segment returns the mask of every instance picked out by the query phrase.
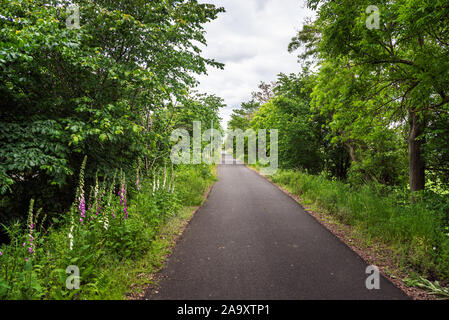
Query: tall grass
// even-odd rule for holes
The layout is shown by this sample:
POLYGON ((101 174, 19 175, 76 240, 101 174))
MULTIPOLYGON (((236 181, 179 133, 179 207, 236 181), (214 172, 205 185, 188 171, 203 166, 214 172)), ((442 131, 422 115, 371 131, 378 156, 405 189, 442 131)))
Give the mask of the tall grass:
POLYGON ((431 204, 428 194, 417 198, 414 204, 410 202, 406 192, 392 189, 387 189, 374 185, 367 185, 356 188, 342 182, 330 180, 323 176, 316 176, 290 170, 279 170, 272 178, 273 182, 280 184, 296 195, 300 196, 306 203, 317 205, 342 222, 359 230, 361 235, 367 240, 373 240, 380 241, 394 249, 400 260, 407 266, 411 267, 420 273, 435 278, 449 280, 449 233, 447 223, 449 212, 443 200, 440 207, 431 204))
POLYGON ((46 216, 31 205, 28 222, 18 222, 5 227, 11 240, 10 244, 0 246, 0 299, 101 299, 108 298, 121 299, 135 279, 128 276, 144 265, 152 266, 153 260, 160 260, 158 251, 153 246, 162 227, 171 219, 181 213, 185 216, 185 207, 201 204, 204 192, 214 180, 213 167, 202 165, 196 166, 181 166, 175 169, 161 168, 154 170, 153 176, 141 177, 138 168, 137 176, 127 180, 122 172, 112 179, 95 183, 88 198, 84 192, 83 169, 81 170, 79 187, 76 193, 74 205, 70 211, 62 214, 60 219, 54 219, 50 227, 45 227, 42 216, 46 216), (80 272, 80 288, 68 288, 67 283, 69 275, 66 269, 70 266, 76 266, 80 272), (138 267, 136 260, 150 258, 138 267))

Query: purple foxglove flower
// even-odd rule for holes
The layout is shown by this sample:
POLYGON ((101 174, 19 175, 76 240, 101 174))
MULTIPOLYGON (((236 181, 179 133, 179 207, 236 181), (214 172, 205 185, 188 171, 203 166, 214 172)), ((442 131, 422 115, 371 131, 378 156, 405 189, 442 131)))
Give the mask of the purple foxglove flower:
POLYGON ((85 204, 85 200, 83 196, 80 199, 79 209, 81 213, 81 217, 84 218, 85 216, 85 210, 86 212, 85 204))

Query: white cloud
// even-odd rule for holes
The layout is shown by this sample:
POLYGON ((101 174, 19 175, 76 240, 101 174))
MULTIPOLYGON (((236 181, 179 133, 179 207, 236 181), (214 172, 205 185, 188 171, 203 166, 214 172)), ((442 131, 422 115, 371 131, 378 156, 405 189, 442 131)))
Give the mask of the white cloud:
POLYGON ((256 90, 260 81, 273 81, 280 72, 287 73, 296 72, 300 70, 296 54, 287 53, 287 47, 291 39, 301 27, 305 17, 313 16, 313 12, 306 8, 302 0, 202 0, 225 8, 226 12, 219 15, 218 19, 206 25, 208 47, 203 49, 203 55, 225 64, 225 70, 209 69, 208 76, 197 77, 201 84, 198 89, 202 92, 212 93, 224 98, 228 107, 221 112, 224 127, 230 117, 232 110, 239 107, 240 103, 249 99, 252 91, 256 90))

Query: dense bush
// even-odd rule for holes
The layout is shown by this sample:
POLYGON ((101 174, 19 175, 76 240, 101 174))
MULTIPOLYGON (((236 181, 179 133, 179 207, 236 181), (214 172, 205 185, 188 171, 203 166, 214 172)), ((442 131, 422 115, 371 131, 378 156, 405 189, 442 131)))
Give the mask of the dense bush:
POLYGON ((50 215, 55 218, 71 204, 77 180, 72 178, 82 163, 84 154, 89 156, 89 162, 86 168, 86 180, 93 185, 97 169, 100 176, 111 176, 118 167, 130 176, 139 158, 149 168, 154 164, 160 165, 170 151, 169 140, 172 129, 194 120, 219 123, 218 116, 206 98, 196 99, 191 91, 196 84, 195 75, 205 73, 207 66, 220 67, 219 63, 201 56, 200 44, 206 44, 203 25, 215 19, 224 10, 211 4, 182 0, 169 1, 161 0, 130 1, 126 0, 71 1, 57 0, 0 1, 0 223, 7 223, 13 218, 22 217, 31 198, 50 215), (68 28, 67 21, 71 14, 67 5, 76 3, 80 10, 80 28, 68 28))

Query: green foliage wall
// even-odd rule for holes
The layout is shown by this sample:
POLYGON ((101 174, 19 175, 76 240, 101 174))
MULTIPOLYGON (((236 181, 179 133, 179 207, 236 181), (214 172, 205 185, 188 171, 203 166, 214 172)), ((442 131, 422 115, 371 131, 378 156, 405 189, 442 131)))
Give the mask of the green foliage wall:
POLYGON ((206 66, 223 67, 219 63, 202 57, 198 44, 205 44, 203 24, 215 19, 223 9, 210 4, 201 4, 196 1, 171 0, 107 1, 76 1, 80 12, 80 29, 67 28, 67 2, 56 0, 19 0, 0 2, 0 144, 0 221, 24 213, 31 197, 36 198, 36 205, 49 211, 60 212, 71 203, 76 172, 86 154, 89 159, 85 177, 91 184, 98 169, 100 177, 111 176, 117 167, 131 174, 139 158, 148 172, 152 166, 161 165, 169 152, 169 133, 177 124, 197 120, 209 121, 212 116, 218 124, 217 103, 212 102, 216 97, 197 97, 189 91, 197 84, 194 75, 206 72, 206 66), (182 107, 197 104, 203 110, 200 116, 191 109, 182 107))

